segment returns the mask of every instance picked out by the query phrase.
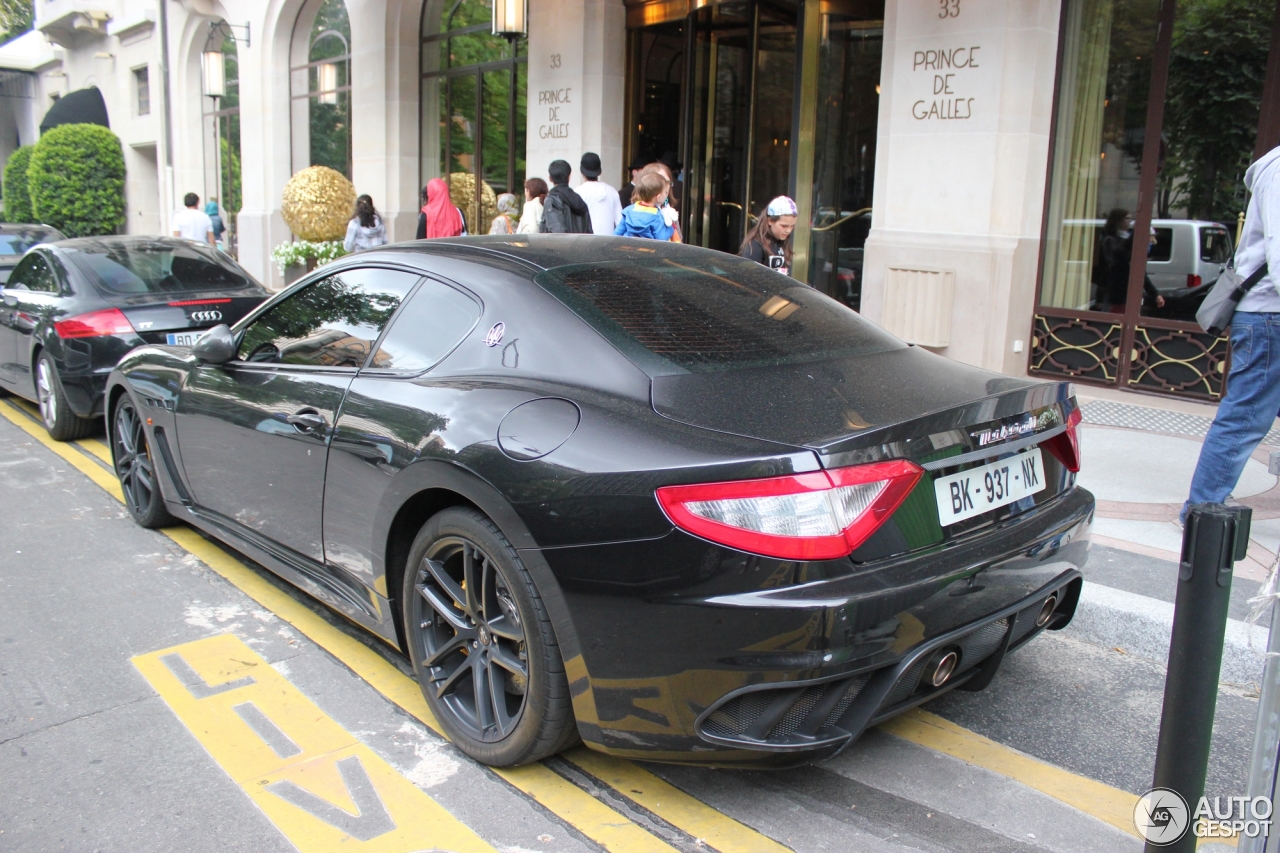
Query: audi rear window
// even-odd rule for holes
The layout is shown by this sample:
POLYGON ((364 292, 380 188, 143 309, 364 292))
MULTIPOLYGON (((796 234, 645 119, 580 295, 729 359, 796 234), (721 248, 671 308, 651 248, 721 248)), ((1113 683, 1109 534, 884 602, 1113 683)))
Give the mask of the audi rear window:
POLYGON ((542 272, 534 279, 651 376, 731 370, 857 356, 906 346, 844 305, 811 288, 755 262, 726 255, 690 261, 656 258, 561 266, 542 272))
POLYGON ((212 249, 193 244, 177 245, 165 242, 120 244, 103 241, 95 245, 82 245, 64 249, 65 255, 93 284, 110 293, 121 294, 164 294, 218 290, 233 290, 251 287, 253 281, 232 262, 212 249))
POLYGON ((29 249, 37 244, 64 239, 60 233, 51 229, 29 229, 31 230, 0 232, 0 263, 15 260, 29 249))

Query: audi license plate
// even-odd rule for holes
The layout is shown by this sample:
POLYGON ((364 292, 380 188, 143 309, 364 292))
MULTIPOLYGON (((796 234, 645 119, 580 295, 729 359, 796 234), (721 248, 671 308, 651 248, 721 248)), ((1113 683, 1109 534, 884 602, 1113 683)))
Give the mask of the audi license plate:
POLYGON ((1037 493, 1045 488, 1041 450, 1037 447, 994 462, 935 480, 934 485, 940 521, 943 526, 954 524, 1037 493))
POLYGON ((204 334, 204 330, 197 330, 197 331, 178 333, 167 333, 167 340, 168 345, 175 346, 191 347, 204 334))

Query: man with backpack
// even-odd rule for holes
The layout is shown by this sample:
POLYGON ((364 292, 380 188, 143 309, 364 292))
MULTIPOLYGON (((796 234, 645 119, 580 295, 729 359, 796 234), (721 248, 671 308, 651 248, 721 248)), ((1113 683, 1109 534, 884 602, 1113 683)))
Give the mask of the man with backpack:
POLYGON ((568 184, 571 173, 571 167, 565 160, 555 160, 549 166, 548 173, 553 185, 549 191, 543 204, 543 218, 538 230, 542 233, 567 233, 594 234, 588 205, 568 184))

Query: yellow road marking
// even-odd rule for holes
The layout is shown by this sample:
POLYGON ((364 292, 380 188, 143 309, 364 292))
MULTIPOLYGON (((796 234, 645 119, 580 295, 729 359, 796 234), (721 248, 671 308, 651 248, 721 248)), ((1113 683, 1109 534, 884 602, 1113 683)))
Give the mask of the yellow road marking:
POLYGON ((880 729, 936 751, 950 755, 1005 776, 1046 794, 1138 838, 1133 823, 1133 809, 1139 797, 1130 793, 1044 762, 982 736, 926 711, 916 709, 881 724, 880 729))
POLYGON ((213 758, 302 853, 326 853, 339 850, 398 853, 427 846, 459 853, 495 853, 493 848, 331 718, 240 639, 229 633, 132 658, 133 663, 213 758), (187 667, 197 680, 180 680, 177 667, 187 667))
MULTIPOLYGON (((239 560, 189 527, 179 526, 160 531, 260 604, 270 610, 341 661, 378 692, 442 736, 447 737, 429 709, 417 683, 368 646, 336 628, 306 606, 242 564, 239 560)), ((540 764, 508 769, 492 768, 496 774, 612 853, 676 853, 675 849, 613 809, 540 764)), ((68 446, 52 440, 43 428, 9 406, 0 405, 1 414, 121 501, 120 485, 108 472, 68 446)))
POLYGON ((86 450, 109 467, 114 467, 114 462, 110 448, 104 441, 94 438, 87 438, 76 442, 82 449, 86 450))
POLYGON ((697 839, 703 839, 708 846, 727 853, 789 853, 790 849, 757 831, 717 811, 632 762, 579 747, 561 756, 615 790, 697 839))
POLYGON ((54 441, 41 424, 21 412, 30 408, 8 400, 8 405, 0 405, 0 414, 48 448, 118 500, 123 502, 123 496, 117 479, 99 465, 67 446, 54 441))
MULTIPOLYGON (((443 737, 447 737, 430 710, 417 683, 364 643, 337 629, 305 605, 266 580, 189 527, 173 527, 162 532, 267 609, 275 613, 343 663, 379 693, 443 737)), ((496 774, 612 853, 675 853, 674 849, 629 819, 539 763, 516 768, 492 768, 496 774)))
MULTIPOLYGON (((881 725, 880 729, 931 749, 957 757, 1029 786, 1135 836, 1131 819, 1135 795, 1043 762, 928 713, 917 709, 881 725)), ((373 650, 334 627, 298 601, 279 589, 186 526, 166 529, 164 533, 234 585, 335 656, 382 695, 444 736, 416 684, 373 650)), ((532 797, 613 853, 674 849, 541 765, 494 771, 518 789, 532 797), (574 821, 556 809, 563 808, 574 816, 574 821), (560 800, 562 796, 572 798, 572 804, 560 800)), ((0 413, 122 501, 117 481, 97 466, 48 437, 47 433, 7 406, 0 406, 0 413)), ((707 814, 699 819, 736 821, 703 804, 707 814)), ((630 788, 622 789, 592 772, 629 798, 649 808, 630 788)), ((670 817, 652 809, 670 823, 701 838, 672 817, 679 817, 672 808, 670 817)))

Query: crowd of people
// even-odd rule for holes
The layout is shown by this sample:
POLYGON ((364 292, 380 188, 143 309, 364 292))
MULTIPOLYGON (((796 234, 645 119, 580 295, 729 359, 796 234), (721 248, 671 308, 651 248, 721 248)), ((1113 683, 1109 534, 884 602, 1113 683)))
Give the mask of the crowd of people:
MULTIPOLYGON (((613 235, 682 243, 678 212, 683 188, 679 166, 672 155, 653 161, 638 157, 630 165, 630 182, 618 190, 599 178, 603 169, 598 153, 586 152, 578 163, 582 181, 576 189, 569 186, 573 166, 559 158, 548 165, 549 182, 535 176, 525 181, 523 203, 512 193, 500 193, 495 200, 496 214, 489 223, 487 233, 494 235, 553 233, 613 235)), ((794 200, 782 195, 771 201, 744 239, 739 254, 787 275, 791 267, 793 233, 798 213, 794 200)), ((465 214, 452 200, 448 182, 434 177, 423 189, 415 240, 466 236, 469 232, 465 214)), ((360 195, 343 244, 349 253, 386 244, 387 231, 369 196, 360 195)))
MULTIPOLYGON (((551 184, 536 176, 525 180, 523 205, 513 193, 498 194, 487 233, 493 235, 552 233, 611 235, 682 243, 679 215, 682 188, 679 165, 672 157, 651 161, 639 157, 630 164, 630 182, 618 190, 600 179, 602 167, 598 153, 586 152, 578 165, 583 180, 576 189, 569 186, 573 167, 566 161, 558 158, 547 167, 551 184)), ((739 254, 788 276, 792 261, 792 236, 798 213, 794 200, 781 195, 770 202, 743 239, 739 254)), ((415 240, 466 236, 469 232, 464 211, 453 202, 448 181, 433 177, 423 189, 415 240)), ((185 208, 174 215, 173 234, 223 248, 225 229, 216 200, 210 200, 201 211, 198 195, 189 192, 184 199, 185 208)), ((380 247, 388 242, 387 228, 368 193, 359 196, 342 244, 348 253, 380 247)))

